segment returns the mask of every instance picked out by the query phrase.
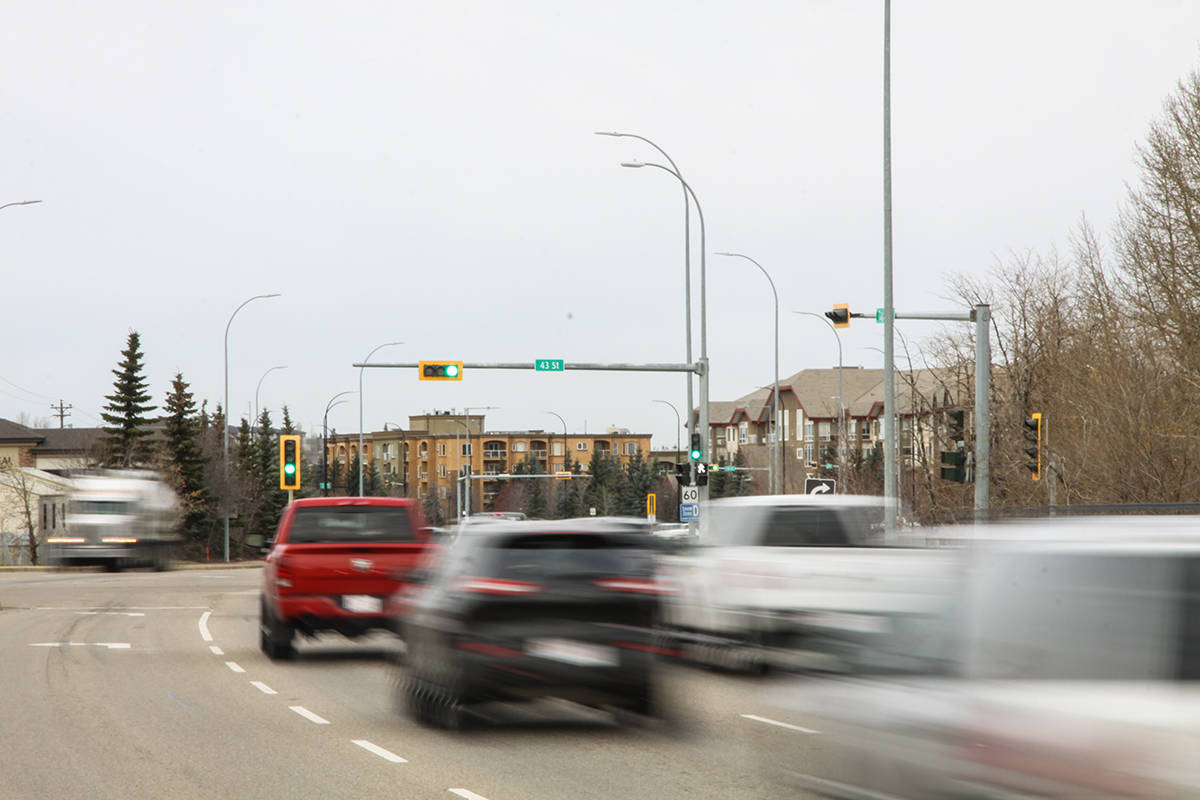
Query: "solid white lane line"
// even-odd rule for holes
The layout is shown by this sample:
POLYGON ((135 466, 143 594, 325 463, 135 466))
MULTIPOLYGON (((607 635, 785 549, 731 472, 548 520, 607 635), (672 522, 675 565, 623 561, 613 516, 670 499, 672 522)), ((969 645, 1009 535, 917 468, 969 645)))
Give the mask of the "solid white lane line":
POLYGON ((199 622, 199 629, 203 640, 207 642, 213 641, 213 637, 208 628, 207 622, 212 612, 207 610, 205 613, 201 615, 199 622))
POLYGON ((329 721, 310 711, 302 706, 289 706, 289 709, 316 724, 330 724, 329 721))
POLYGON ((806 734, 819 734, 819 731, 755 715, 743 714, 742 717, 751 720, 795 731, 806 734))
POLYGON ((146 613, 142 612, 107 611, 78 611, 74 613, 82 615, 111 615, 135 617, 144 617, 146 613))
POLYGON ((467 789, 457 788, 450 788, 448 791, 468 800, 488 800, 482 796, 467 789))
POLYGON ((366 740, 352 740, 353 743, 372 753, 393 763, 407 763, 407 760, 397 755, 366 740))
POLYGON ((224 655, 223 649, 218 646, 214 645, 210 645, 209 649, 213 654, 218 655, 224 655))
POLYGON ((80 642, 47 642, 45 643, 30 643, 29 646, 40 647, 60 647, 83 646, 93 646, 104 647, 110 649, 131 649, 131 643, 126 643, 98 642, 94 643, 80 642))
POLYGON ((260 681, 251 681, 251 685, 255 687, 265 694, 272 695, 278 694, 275 690, 260 681))
POLYGON ((227 667, 236 673, 245 673, 245 669, 243 668, 235 662, 231 661, 226 661, 225 663, 227 667))

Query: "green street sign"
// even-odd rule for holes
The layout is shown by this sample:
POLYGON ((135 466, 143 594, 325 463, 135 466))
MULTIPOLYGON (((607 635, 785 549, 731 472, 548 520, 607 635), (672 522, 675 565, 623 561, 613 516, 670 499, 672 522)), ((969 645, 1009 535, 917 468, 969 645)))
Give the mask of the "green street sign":
POLYGON ((564 361, 561 359, 537 359, 535 362, 535 371, 564 371, 564 361))

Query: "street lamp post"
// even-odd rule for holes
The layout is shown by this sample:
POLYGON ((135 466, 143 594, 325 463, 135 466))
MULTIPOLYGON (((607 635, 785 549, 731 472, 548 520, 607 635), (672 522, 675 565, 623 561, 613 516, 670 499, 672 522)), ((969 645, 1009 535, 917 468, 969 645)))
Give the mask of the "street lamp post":
POLYGON ((843 389, 843 357, 842 346, 837 329, 828 318, 812 312, 794 311, 793 313, 815 317, 826 323, 834 333, 838 348, 838 393, 839 421, 838 425, 839 435, 839 476, 844 483, 845 478, 844 474, 846 461, 845 444, 845 409, 843 389))
POLYGON ((0 206, 0 210, 12 206, 19 206, 35 204, 43 202, 40 200, 28 200, 26 201, 19 201, 11 202, 1 205, 0 206))
MULTIPOLYGON (((469 452, 468 459, 468 472, 473 472, 473 451, 471 451, 470 429, 469 425, 470 421, 470 412, 473 410, 495 410, 500 407, 486 406, 488 407, 466 407, 464 410, 467 422, 466 428, 467 432, 467 448, 469 452)), ((470 515, 472 509, 471 502, 471 491, 470 476, 468 475, 466 486, 465 495, 467 506, 467 514, 470 515)))
POLYGON ((403 344, 403 342, 387 342, 374 347, 363 360, 364 366, 360 367, 359 382, 359 421, 358 444, 358 495, 362 497, 364 492, 363 469, 364 456, 363 451, 363 431, 364 423, 363 400, 363 373, 365 365, 376 351, 384 347, 403 344))
MULTIPOLYGON (((617 132, 596 132, 597 135, 638 139, 648 144, 660 153, 670 166, 670 171, 680 180, 684 202, 684 220, 685 242, 684 254, 685 292, 686 363, 691 364, 693 358, 692 335, 692 322, 690 256, 690 203, 689 199, 690 189, 683 181, 682 174, 673 160, 664 149, 646 137, 637 134, 617 132)), ((689 442, 696 431, 696 421, 692 412, 694 407, 692 375, 690 371, 687 375, 687 406, 689 413, 689 442)), ((708 432, 706 428, 703 433, 707 437, 708 432)), ((701 226, 703 230, 703 220, 701 214, 701 226)))
MULTIPOLYGON (((697 425, 689 407, 689 425, 690 435, 695 435, 697 426, 702 437, 702 451, 708 453, 709 425, 709 367, 707 353, 706 300, 706 286, 705 223, 701 206, 692 187, 685 181, 677 171, 660 164, 639 162, 622 162, 623 167, 638 168, 650 166, 664 171, 675 177, 688 193, 696 207, 700 226, 700 338, 699 420, 697 425)), ((698 499, 702 502, 707 500, 709 495, 708 484, 699 487, 698 499)), ((693 533, 695 533, 694 523, 689 523, 693 533)), ((691 461, 693 473, 694 478, 695 463, 691 461)))
POLYGON ((253 300, 278 297, 279 293, 252 296, 241 303, 230 316, 225 330, 224 343, 224 428, 221 432, 223 447, 223 478, 225 495, 224 502, 223 524, 224 530, 224 560, 227 564, 229 560, 229 524, 230 518, 228 505, 229 459, 229 442, 228 431, 230 419, 229 394, 228 343, 230 326, 239 311, 253 300))
POLYGON ((347 401, 337 399, 349 394, 355 394, 356 392, 349 390, 338 393, 331 397, 326 406, 323 418, 323 440, 322 461, 321 482, 327 486, 323 489, 325 496, 329 495, 327 461, 328 463, 328 426, 327 422, 328 414, 331 408, 347 401))
POLYGON ((772 278, 762 265, 751 257, 738 253, 721 252, 716 255, 742 258, 751 262, 765 275, 771 287, 774 300, 774 376, 772 422, 770 428, 775 434, 775 447, 769 450, 769 481, 772 493, 781 494, 783 456, 782 451, 782 441, 778 427, 779 423, 779 304, 777 291, 772 278))
POLYGON ((287 368, 287 365, 279 365, 271 367, 263 373, 256 386, 254 409, 254 419, 251 424, 251 431, 253 433, 259 414, 259 392, 263 381, 267 375, 274 371, 287 368))

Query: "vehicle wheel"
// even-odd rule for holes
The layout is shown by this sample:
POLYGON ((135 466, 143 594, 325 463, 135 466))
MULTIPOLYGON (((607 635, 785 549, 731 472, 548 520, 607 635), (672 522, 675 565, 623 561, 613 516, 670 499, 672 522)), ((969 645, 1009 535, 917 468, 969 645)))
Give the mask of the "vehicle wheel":
POLYGON ((275 619, 264 598, 260 606, 260 646, 263 652, 272 660, 290 659, 295 655, 294 642, 295 631, 291 626, 275 619))

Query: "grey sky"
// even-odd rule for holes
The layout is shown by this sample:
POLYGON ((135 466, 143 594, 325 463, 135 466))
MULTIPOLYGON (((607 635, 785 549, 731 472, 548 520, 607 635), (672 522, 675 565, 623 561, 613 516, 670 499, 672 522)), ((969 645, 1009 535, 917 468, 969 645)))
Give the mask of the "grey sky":
MULTIPOLYGON (((683 361, 682 201, 678 186, 662 171, 621 169, 619 162, 656 156, 640 142, 592 136, 597 129, 640 132, 670 152, 704 205, 709 253, 730 249, 756 258, 774 276, 781 302, 781 375, 837 363, 834 338, 824 323, 790 311, 824 311, 839 300, 868 312, 882 304, 882 0, 731 2, 446 2, 51 2, 9 4, 0 30, 0 203, 41 198, 43 204, 0 210, 6 352, 0 367, 0 417, 51 419, 51 401, 71 402, 75 426, 95 425, 129 329, 141 332, 150 384, 159 404, 177 370, 211 406, 222 400, 222 338, 230 313, 252 294, 284 293, 243 308, 230 331, 230 406, 245 416, 263 372, 284 363, 262 383, 261 405, 289 404, 298 423, 315 428, 331 395, 358 387, 357 361, 380 342, 403 340, 374 359, 459 358, 470 361, 683 361)), ((892 0, 895 304, 903 312, 947 309, 947 273, 986 270, 1013 250, 1060 248, 1083 213, 1105 234, 1128 183, 1136 180, 1134 148, 1180 78, 1200 64, 1200 2, 946 2, 892 0)), ((676 420, 661 398, 686 411, 682 376, 470 372, 460 384, 419 382, 414 371, 367 370, 367 430, 428 410, 490 405, 488 427, 561 429, 555 410, 573 432, 615 425, 654 433, 655 447, 674 446, 676 420)), ((745 261, 708 258, 708 328, 713 400, 732 399, 772 380, 770 293, 763 276, 745 261)), ((859 320, 842 335, 846 364, 880 367, 881 325, 859 320)), ((357 431, 356 401, 333 410, 330 427, 357 431)), ((899 323, 911 343, 938 332, 935 323, 899 323)))

